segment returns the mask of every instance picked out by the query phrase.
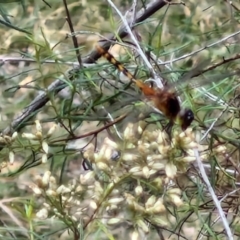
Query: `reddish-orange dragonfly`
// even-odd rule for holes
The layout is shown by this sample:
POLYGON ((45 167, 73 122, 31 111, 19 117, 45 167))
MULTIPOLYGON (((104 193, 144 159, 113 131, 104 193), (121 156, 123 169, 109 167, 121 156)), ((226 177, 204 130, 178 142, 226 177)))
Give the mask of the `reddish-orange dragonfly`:
POLYGON ((173 88, 165 87, 161 89, 160 88, 156 89, 149 87, 148 85, 137 79, 118 61, 107 51, 100 46, 98 44, 96 48, 99 54, 104 57, 135 84, 143 93, 147 99, 151 100, 156 108, 162 112, 170 121, 170 124, 177 122, 179 123, 183 131, 187 129, 190 125, 194 119, 194 115, 191 109, 181 109, 180 103, 177 96, 176 92, 173 88))

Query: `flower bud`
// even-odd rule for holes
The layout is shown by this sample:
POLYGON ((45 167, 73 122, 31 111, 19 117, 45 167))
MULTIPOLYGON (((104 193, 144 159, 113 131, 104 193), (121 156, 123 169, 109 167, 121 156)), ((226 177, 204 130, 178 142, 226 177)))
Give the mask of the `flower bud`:
POLYGON ((49 147, 46 141, 43 141, 42 144, 42 148, 46 155, 47 154, 48 154, 49 147))
POLYGON ((12 140, 15 140, 17 138, 18 134, 19 133, 15 131, 12 135, 12 140))
POLYGON ((146 233, 150 232, 149 231, 149 228, 146 223, 142 220, 141 219, 137 221, 137 225, 146 233))
POLYGON ((14 156, 15 156, 13 151, 10 151, 9 154, 9 163, 12 165, 14 161, 14 156))
POLYGON ((165 170, 167 177, 168 177, 172 179, 176 176, 177 171, 177 167, 171 162, 170 162, 166 164, 165 170))
POLYGON ((37 133, 38 131, 41 132, 42 132, 42 127, 39 120, 36 120, 35 123, 37 133))
POLYGON ((37 131, 35 135, 38 140, 41 140, 42 138, 42 132, 38 131, 38 133, 37 131))
POLYGON ((30 140, 36 140, 37 138, 34 134, 28 133, 22 133, 22 137, 27 139, 30 140))
POLYGON ((141 187, 140 185, 136 187, 135 189, 135 193, 138 197, 139 196, 143 193, 143 190, 142 185, 141 187))
POLYGON ((51 172, 50 171, 46 171, 43 176, 42 179, 42 185, 43 187, 47 187, 49 185, 50 175, 51 177, 51 172))
POLYGON ((139 234, 136 230, 132 232, 131 235, 131 240, 139 240, 139 234))
POLYGON ((88 185, 92 184, 95 180, 95 175, 94 171, 89 171, 85 174, 81 174, 80 177, 80 181, 81 185, 88 185))
POLYGON ((116 198, 112 198, 108 200, 108 203, 111 204, 118 204, 124 201, 124 198, 120 197, 116 198))
POLYGON ((42 193, 41 189, 37 187, 33 187, 31 188, 35 195, 40 196, 42 193))
POLYGON ((169 196, 171 200, 174 204, 174 205, 178 207, 182 205, 183 203, 183 202, 179 196, 180 195, 174 194, 173 194, 169 195, 169 196))
POLYGON ((36 213, 36 217, 42 220, 47 218, 48 216, 48 210, 45 208, 42 209, 36 213))
POLYGON ((54 124, 49 130, 47 133, 47 137, 51 137, 55 130, 56 130, 57 126, 57 124, 54 124))
POLYGON ((150 174, 149 168, 146 166, 144 166, 142 170, 143 174, 143 175, 147 180, 149 178, 150 174))
POLYGON ((117 218, 110 218, 112 219, 108 220, 107 224, 110 225, 115 225, 120 223, 121 219, 117 218))
POLYGON ((90 208, 93 208, 91 209, 95 210, 97 209, 97 205, 95 201, 91 200, 89 204, 90 208))
POLYGON ((43 164, 47 162, 48 158, 47 154, 43 154, 42 157, 42 162, 43 164))
POLYGON ((145 204, 146 209, 147 208, 151 207, 155 204, 156 200, 156 196, 152 195, 153 196, 150 196, 145 204))

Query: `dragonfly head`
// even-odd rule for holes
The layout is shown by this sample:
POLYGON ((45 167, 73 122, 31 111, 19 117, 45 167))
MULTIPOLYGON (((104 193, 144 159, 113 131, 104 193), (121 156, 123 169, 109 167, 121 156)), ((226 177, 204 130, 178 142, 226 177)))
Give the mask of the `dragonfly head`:
POLYGON ((179 114, 180 125, 181 125, 183 131, 184 131, 189 127, 191 123, 194 119, 194 115, 191 109, 182 109, 179 114))

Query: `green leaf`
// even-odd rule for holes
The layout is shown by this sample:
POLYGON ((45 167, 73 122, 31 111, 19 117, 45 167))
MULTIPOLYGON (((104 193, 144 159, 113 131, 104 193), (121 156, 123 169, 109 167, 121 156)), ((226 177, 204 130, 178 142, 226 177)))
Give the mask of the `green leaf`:
POLYGON ((12 23, 5 22, 1 20, 0 19, 0 24, 6 25, 5 26, 16 30, 22 32, 29 34, 31 34, 31 33, 23 29, 17 27, 11 24, 12 23))

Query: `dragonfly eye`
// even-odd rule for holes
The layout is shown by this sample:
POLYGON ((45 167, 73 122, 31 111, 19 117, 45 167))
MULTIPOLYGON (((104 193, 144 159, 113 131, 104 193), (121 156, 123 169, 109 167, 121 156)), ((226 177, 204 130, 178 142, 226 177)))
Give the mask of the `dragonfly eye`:
POLYGON ((190 125, 191 123, 194 119, 194 115, 191 109, 185 109, 181 111, 179 116, 180 120, 180 123, 183 131, 187 129, 190 125))

